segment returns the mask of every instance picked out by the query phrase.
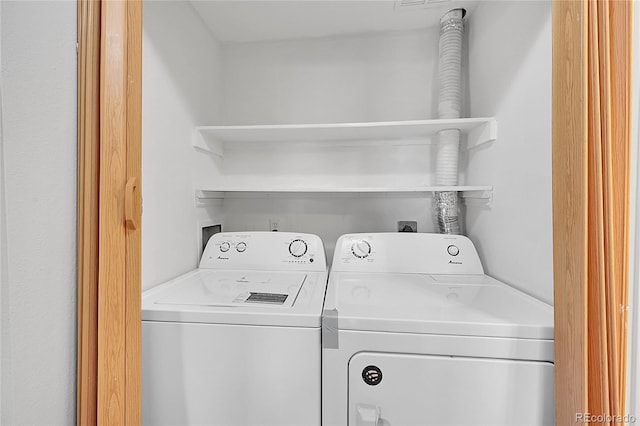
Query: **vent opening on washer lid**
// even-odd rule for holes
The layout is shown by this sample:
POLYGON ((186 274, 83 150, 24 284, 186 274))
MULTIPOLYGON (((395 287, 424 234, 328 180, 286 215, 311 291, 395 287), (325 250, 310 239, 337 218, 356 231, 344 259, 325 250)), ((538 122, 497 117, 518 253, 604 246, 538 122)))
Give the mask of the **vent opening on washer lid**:
POLYGON ((251 292, 249 297, 244 301, 247 303, 260 303, 277 304, 282 305, 286 300, 288 296, 287 294, 271 293, 255 292, 251 292))

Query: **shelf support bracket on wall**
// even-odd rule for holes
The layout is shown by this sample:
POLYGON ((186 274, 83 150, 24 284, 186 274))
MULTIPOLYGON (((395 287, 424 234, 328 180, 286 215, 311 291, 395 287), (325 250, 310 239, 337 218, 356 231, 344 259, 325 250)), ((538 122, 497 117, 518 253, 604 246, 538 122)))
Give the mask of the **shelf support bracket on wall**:
POLYGON ((196 128, 192 131, 192 146, 197 149, 203 151, 211 153, 218 156, 222 157, 224 153, 224 149, 223 144, 219 141, 212 138, 204 138, 202 129, 196 128))
POLYGON ((485 122, 481 125, 475 127, 470 130, 467 139, 467 149, 472 149, 476 147, 486 143, 493 142, 497 139, 497 121, 494 119, 490 119, 485 122))
POLYGON ((487 189, 472 191, 460 191, 459 194, 462 199, 467 200, 480 200, 484 201, 487 205, 493 203, 493 186, 492 188, 487 189))
POLYGON ((196 190, 195 193, 195 199, 196 207, 203 207, 210 206, 217 203, 220 200, 224 199, 225 192, 216 191, 196 190))

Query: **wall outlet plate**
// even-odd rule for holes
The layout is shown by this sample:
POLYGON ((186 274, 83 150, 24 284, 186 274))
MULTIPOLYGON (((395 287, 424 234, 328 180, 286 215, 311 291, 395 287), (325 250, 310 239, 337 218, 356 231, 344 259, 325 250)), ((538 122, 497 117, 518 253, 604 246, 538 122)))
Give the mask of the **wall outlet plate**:
POLYGON ((269 231, 271 231, 276 232, 280 230, 281 224, 281 220, 276 218, 271 218, 273 219, 269 219, 269 231))
POLYGON ((399 221, 397 222, 398 226, 398 232, 417 232, 417 221, 399 221))

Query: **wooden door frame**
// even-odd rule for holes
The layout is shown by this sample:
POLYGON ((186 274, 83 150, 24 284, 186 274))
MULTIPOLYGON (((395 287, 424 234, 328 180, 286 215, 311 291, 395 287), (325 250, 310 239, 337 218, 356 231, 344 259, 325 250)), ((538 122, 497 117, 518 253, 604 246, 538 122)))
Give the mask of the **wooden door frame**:
MULTIPOLYGON (((617 2, 616 11, 610 8, 606 18, 616 17, 619 21, 612 33, 600 27, 597 34, 589 34, 589 7, 586 1, 555 0, 553 6, 553 102, 552 121, 554 264, 556 425, 577 424, 577 414, 596 410, 600 391, 599 363, 595 360, 590 367, 588 360, 589 343, 588 331, 602 313, 594 309, 594 298, 587 299, 589 278, 587 270, 597 264, 596 259, 589 259, 589 237, 597 231, 590 227, 589 215, 593 219, 599 213, 589 206, 589 194, 597 194, 595 187, 589 189, 588 178, 596 173, 593 166, 589 169, 589 144, 596 147, 588 128, 598 123, 589 116, 588 104, 597 102, 588 69, 598 65, 588 59, 594 49, 589 47, 589 38, 606 33, 617 36, 615 63, 612 68, 617 82, 610 83, 624 94, 633 73, 629 68, 632 61, 631 40, 625 40, 628 31, 632 29, 631 2, 617 2)), ((629 161, 625 138, 631 135, 630 118, 625 116, 632 95, 628 94, 628 98, 615 106, 614 138, 623 143, 611 145, 611 156, 615 149, 617 173, 614 191, 620 191, 611 205, 616 222, 606 231, 619 251, 618 255, 607 254, 615 262, 621 262, 623 268, 629 269, 628 251, 631 237, 628 233, 629 208, 629 169, 625 162, 629 161), (614 234, 621 230, 623 235, 619 241, 614 234)), ((602 327, 607 327, 611 340, 607 343, 610 359, 604 362, 614 366, 612 375, 620 382, 612 394, 620 393, 626 400, 628 366, 626 347, 627 331, 624 309, 615 320, 612 314, 602 327), (618 363, 622 375, 618 377, 615 368, 618 363)), ((626 287, 621 287, 612 304, 619 303, 627 305, 626 287)), ((626 401, 622 400, 619 405, 621 413, 596 413, 625 416, 626 401)), ((622 270, 617 279, 625 286, 630 285, 622 270)), ((598 58, 606 63, 612 60, 610 56, 598 58)), ((597 341, 592 337, 591 348, 597 341)), ((601 79, 608 79, 605 73, 601 79)))
MULTIPOLYGON (((140 0, 116 1, 78 0, 78 144, 78 424, 140 424, 140 383, 140 229, 125 231, 123 217, 125 188, 128 178, 135 176, 140 183, 141 141, 141 60, 142 8, 140 0), (118 179, 106 179, 106 170, 118 179)), ((553 5, 553 180, 556 424, 575 424, 575 414, 586 411, 586 249, 586 153, 581 142, 586 134, 586 45, 586 15, 583 1, 557 1, 553 5)))
POLYGON ((141 174, 141 81, 142 0, 78 0, 78 279, 78 339, 77 424, 82 425, 102 424, 109 425, 135 425, 141 422, 141 303, 140 260, 141 234, 139 225, 141 216, 140 182, 141 174))
POLYGON ((554 289, 555 383, 556 415, 556 425, 576 424, 576 414, 587 412, 587 289, 587 151, 584 142, 587 137, 587 14, 585 2, 555 0, 553 4, 552 101, 552 165, 554 289))

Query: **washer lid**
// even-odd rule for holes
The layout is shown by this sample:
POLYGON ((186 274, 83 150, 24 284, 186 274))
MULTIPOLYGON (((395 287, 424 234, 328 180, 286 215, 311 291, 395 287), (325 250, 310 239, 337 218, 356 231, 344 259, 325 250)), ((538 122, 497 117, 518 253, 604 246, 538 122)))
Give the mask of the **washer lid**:
POLYGON ((447 275, 364 273, 335 272, 331 275, 326 305, 327 310, 337 309, 338 329, 474 336, 546 339, 553 339, 553 307, 486 275, 447 275))
POLYGON ((222 271, 203 271, 194 275, 179 286, 175 286, 166 292, 153 303, 160 305, 181 305, 237 307, 247 303, 260 304, 266 307, 291 308, 307 276, 305 273, 260 272, 250 271, 222 271))
POLYGON ((320 273, 261 271, 246 271, 198 269, 145 292, 143 296, 142 311, 142 319, 149 321, 167 321, 259 325, 319 326, 323 299, 317 293, 324 294, 326 274, 320 273))

